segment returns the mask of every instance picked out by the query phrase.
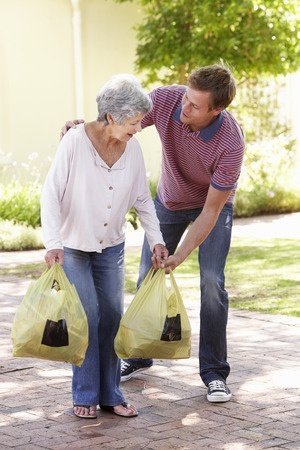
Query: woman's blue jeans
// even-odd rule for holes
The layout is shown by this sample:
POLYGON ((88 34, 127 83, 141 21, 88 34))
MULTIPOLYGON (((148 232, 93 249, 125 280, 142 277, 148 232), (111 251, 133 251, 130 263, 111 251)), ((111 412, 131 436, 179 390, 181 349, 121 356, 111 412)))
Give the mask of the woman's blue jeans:
MULTIPOLYGON (((214 380, 219 379, 225 381, 229 375, 230 369, 227 359, 227 348, 226 331, 228 315, 228 297, 225 287, 225 279, 224 272, 226 260, 230 247, 233 212, 232 205, 226 204, 220 214, 217 223, 209 235, 199 248, 198 257, 200 272, 201 305, 200 314, 200 332, 199 353, 200 375, 205 385, 214 380)), ((161 231, 170 254, 173 254, 184 232, 191 222, 195 221, 202 209, 169 211, 156 197, 155 202, 156 211, 160 224, 161 231)), ((140 266, 138 287, 146 275, 151 266, 151 253, 147 240, 144 239, 140 266)), ((144 360, 144 364, 152 361, 144 360)))
POLYGON ((73 376, 72 387, 74 404, 83 405, 96 405, 100 404, 114 406, 122 403, 124 398, 119 388, 120 378, 120 362, 114 351, 114 338, 117 332, 123 309, 124 275, 124 242, 116 246, 104 249, 102 253, 92 252, 86 252, 68 248, 64 248, 64 270, 71 283, 75 285, 88 319, 89 333, 89 342, 85 359, 81 367, 73 366, 73 376))

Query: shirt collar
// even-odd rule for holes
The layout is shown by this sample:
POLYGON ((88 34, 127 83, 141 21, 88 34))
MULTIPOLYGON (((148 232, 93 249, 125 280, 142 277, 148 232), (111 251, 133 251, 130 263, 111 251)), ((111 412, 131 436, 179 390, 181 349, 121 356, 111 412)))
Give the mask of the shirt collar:
MULTIPOLYGON (((222 112, 221 112, 213 122, 207 127, 198 132, 195 132, 195 135, 199 138, 203 139, 204 141, 208 141, 213 138, 222 125, 224 118, 224 116, 222 112)), ((184 125, 180 120, 180 116, 182 108, 180 104, 175 111, 173 115, 173 119, 177 122, 179 122, 183 127, 184 125)))
POLYGON ((123 154, 115 164, 111 167, 109 167, 97 153, 95 156, 95 164, 96 166, 100 166, 108 170, 109 172, 115 170, 121 170, 125 169, 125 161, 124 152, 123 154))

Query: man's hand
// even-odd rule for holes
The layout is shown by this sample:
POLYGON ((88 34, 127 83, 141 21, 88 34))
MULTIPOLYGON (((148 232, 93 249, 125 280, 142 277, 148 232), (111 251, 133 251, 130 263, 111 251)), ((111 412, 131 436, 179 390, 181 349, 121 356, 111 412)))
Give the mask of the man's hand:
POLYGON ((84 123, 84 120, 82 119, 76 119, 72 121, 67 121, 63 127, 62 127, 60 135, 60 140, 65 135, 70 128, 76 128, 76 124, 77 125, 81 123, 84 123))
POLYGON ((151 257, 153 267, 155 270, 161 268, 162 268, 163 261, 167 259, 168 255, 168 251, 166 247, 164 245, 160 244, 156 244, 153 249, 153 254, 152 259, 151 257))
POLYGON ((173 271, 176 267, 182 263, 182 261, 178 255, 175 254, 170 256, 162 263, 161 268, 165 269, 166 274, 167 273, 170 273, 171 269, 173 271))
POLYGON ((46 263, 49 268, 55 263, 60 263, 58 264, 63 265, 64 259, 64 251, 61 249, 52 249, 54 250, 50 250, 46 253, 45 258, 46 263))

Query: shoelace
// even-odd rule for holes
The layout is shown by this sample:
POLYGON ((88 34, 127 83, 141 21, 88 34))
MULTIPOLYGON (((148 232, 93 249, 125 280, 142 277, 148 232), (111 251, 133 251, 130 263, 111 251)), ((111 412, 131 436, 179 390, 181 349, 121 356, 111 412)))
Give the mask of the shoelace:
POLYGON ((215 380, 209 383, 209 388, 210 386, 211 390, 221 390, 225 392, 226 392, 226 390, 225 383, 223 381, 219 380, 215 380))

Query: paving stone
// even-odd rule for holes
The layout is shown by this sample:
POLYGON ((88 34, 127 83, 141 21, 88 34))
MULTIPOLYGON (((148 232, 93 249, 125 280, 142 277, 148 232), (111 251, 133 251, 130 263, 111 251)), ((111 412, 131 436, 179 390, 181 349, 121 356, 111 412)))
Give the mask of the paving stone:
POLYGON ((16 437, 10 436, 4 433, 1 436, 1 444, 5 446, 7 447, 5 448, 14 448, 18 446, 23 446, 21 447, 25 448, 25 446, 31 442, 31 436, 24 436, 16 437))
POLYGON ((16 447, 17 449, 21 450, 41 450, 50 449, 50 447, 47 447, 36 444, 34 444, 28 443, 30 444, 26 444, 26 446, 20 446, 16 447))
POLYGON ((274 439, 270 439, 260 442, 259 445, 258 449, 267 449, 271 448, 273 449, 274 447, 279 446, 283 448, 289 443, 288 441, 280 438, 272 438, 274 439))
MULTIPOLYGON (((151 369, 139 374, 121 386, 128 401, 136 405, 140 413, 136 419, 125 419, 99 411, 96 421, 80 420, 73 415, 71 405, 71 369, 67 364, 29 358, 13 358, 10 337, 11 324, 14 313, 30 281, 1 277, 0 282, 0 355, 0 449, 18 448, 23 450, 102 449, 148 449, 227 450, 300 449, 300 378, 294 375, 299 371, 300 347, 296 345, 300 337, 300 319, 274 316, 230 309, 228 327, 228 349, 231 372, 228 382, 233 392, 232 401, 222 404, 209 404, 206 399, 206 389, 198 374, 198 347, 199 303, 190 301, 186 305, 192 324, 193 336, 192 357, 187 360, 157 360, 151 369)), ((131 297, 126 298, 127 305, 131 297)))
POLYGON ((145 448, 147 444, 151 441, 146 437, 144 438, 142 437, 128 437, 130 438, 125 438, 116 442, 117 441, 106 443, 107 448, 123 449, 121 448, 127 449, 131 448, 135 446, 140 446, 140 448, 145 448))
POLYGON ((299 450, 300 448, 300 440, 296 442, 295 441, 293 442, 287 443, 289 444, 284 444, 284 446, 280 448, 289 449, 295 449, 299 450))

